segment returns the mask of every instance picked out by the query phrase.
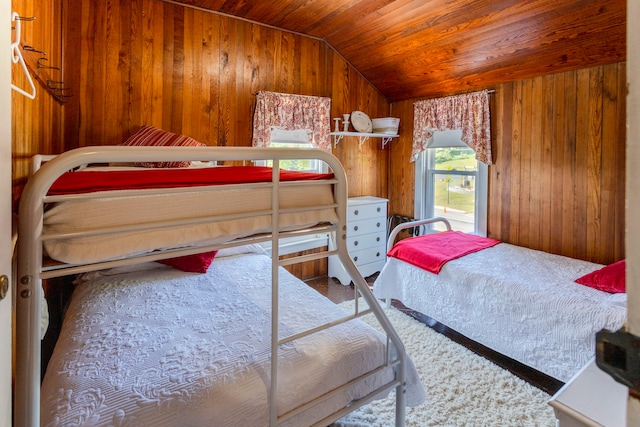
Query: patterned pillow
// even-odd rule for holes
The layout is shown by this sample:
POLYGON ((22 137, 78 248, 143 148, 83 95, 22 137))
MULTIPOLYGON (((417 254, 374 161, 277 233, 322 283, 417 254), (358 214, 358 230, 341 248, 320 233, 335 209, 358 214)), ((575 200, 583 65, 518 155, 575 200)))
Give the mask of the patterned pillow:
MULTIPOLYGON (((121 145, 126 146, 183 146, 188 147, 207 146, 190 137, 169 132, 150 126, 143 126, 134 134, 121 145)), ((137 163, 137 165, 150 168, 165 168, 188 167, 191 163, 188 161, 177 161, 175 162, 143 162, 137 163)))

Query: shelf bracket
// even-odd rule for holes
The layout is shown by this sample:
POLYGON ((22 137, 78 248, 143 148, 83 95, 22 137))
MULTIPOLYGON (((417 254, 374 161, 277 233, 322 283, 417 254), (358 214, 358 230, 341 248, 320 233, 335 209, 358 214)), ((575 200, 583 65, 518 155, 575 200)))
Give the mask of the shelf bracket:
POLYGON ((361 145, 369 139, 369 136, 365 135, 363 136, 358 136, 358 140, 360 145, 361 145))
POLYGON ((371 138, 381 138, 382 142, 382 149, 394 138, 398 137, 398 135, 391 135, 376 133, 370 133, 348 132, 331 132, 330 134, 333 138, 333 148, 336 148, 338 143, 346 136, 352 136, 357 137, 360 145, 364 144, 367 141, 371 138))

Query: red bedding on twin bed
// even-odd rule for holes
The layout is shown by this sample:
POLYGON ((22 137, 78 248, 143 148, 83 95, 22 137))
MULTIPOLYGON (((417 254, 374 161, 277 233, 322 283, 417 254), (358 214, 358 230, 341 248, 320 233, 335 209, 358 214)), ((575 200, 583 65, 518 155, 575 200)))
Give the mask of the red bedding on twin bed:
MULTIPOLYGON (((99 171, 82 171, 68 172, 59 177, 49 189, 48 195, 76 194, 100 191, 163 188, 251 183, 256 182, 270 182, 272 178, 272 168, 259 166, 221 166, 208 168, 154 169, 99 171)), ((280 170, 280 181, 313 180, 320 180, 334 178, 332 173, 325 174, 280 170)))
POLYGON ((387 256, 396 258, 435 274, 438 274, 445 263, 451 260, 456 259, 474 252, 494 246, 500 242, 498 240, 465 233, 458 231, 447 231, 439 233, 430 234, 402 240, 395 245, 388 253, 387 256))

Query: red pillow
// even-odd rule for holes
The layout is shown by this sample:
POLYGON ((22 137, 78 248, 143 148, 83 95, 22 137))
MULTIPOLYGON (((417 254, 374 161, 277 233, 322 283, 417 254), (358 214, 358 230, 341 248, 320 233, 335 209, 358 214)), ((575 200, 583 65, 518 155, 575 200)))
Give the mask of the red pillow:
POLYGON ((186 272, 201 273, 205 273, 215 257, 218 251, 216 249, 215 251, 183 256, 169 259, 159 260, 157 262, 173 267, 186 272))
POLYGON ((622 293, 626 292, 626 285, 625 281, 626 265, 625 260, 622 260, 606 266, 590 273, 577 279, 576 282, 599 290, 611 293, 622 293))
MULTIPOLYGON (((121 145, 126 146, 181 146, 190 147, 207 146, 190 137, 169 132, 150 126, 143 126, 134 134, 121 145)), ((176 162, 142 162, 137 165, 150 168, 165 168, 188 167, 190 164, 189 160, 176 162)))

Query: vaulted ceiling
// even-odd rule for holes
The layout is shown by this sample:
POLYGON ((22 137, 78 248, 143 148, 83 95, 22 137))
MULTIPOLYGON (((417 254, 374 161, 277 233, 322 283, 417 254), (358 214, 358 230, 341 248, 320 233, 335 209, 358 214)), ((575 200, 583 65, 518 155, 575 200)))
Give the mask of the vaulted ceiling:
POLYGON ((498 83, 597 65, 624 61, 626 57, 626 0, 240 0, 178 0, 186 4, 322 39, 330 45, 391 101, 450 94, 488 87, 498 83))

